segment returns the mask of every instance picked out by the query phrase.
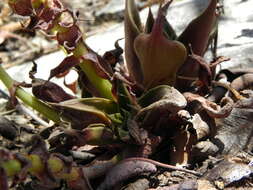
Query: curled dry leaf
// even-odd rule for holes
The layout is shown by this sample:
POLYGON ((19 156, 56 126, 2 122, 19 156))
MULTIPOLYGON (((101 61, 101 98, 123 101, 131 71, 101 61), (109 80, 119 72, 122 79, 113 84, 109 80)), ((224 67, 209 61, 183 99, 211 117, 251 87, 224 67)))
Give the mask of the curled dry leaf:
POLYGON ((200 109, 199 110, 195 110, 195 112, 198 112, 204 109, 210 117, 217 118, 222 118, 226 117, 230 114, 233 109, 234 105, 233 101, 231 98, 225 97, 221 100, 221 104, 226 104, 222 107, 221 107, 215 103, 210 101, 203 97, 199 95, 188 92, 186 92, 185 94, 184 92, 184 97, 185 97, 188 103, 195 101, 197 101, 200 105, 201 107, 196 109, 200 109))
POLYGON ((100 190, 112 189, 114 186, 123 181, 132 177, 137 176, 143 173, 147 172, 152 173, 157 171, 156 166, 153 164, 148 162, 137 160, 126 160, 128 159, 124 160, 112 168, 107 174, 105 179, 100 185, 97 189, 100 190))
POLYGON ((96 158, 95 160, 88 164, 82 167, 83 172, 87 177, 88 179, 92 179, 103 176, 104 175, 114 166, 118 163, 118 160, 117 155, 113 157, 109 158, 108 159, 108 155, 103 155, 101 156, 96 158))
POLYGON ((80 61, 74 56, 72 55, 73 56, 69 56, 64 59, 58 66, 50 71, 50 75, 48 80, 49 80, 54 77, 59 77, 63 76, 67 73, 68 73, 71 68, 79 64, 80 61))

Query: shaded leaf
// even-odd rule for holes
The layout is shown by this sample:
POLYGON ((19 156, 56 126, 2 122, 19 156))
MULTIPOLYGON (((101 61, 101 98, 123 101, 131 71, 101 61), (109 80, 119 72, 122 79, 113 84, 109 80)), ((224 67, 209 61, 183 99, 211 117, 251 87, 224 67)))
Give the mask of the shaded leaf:
POLYGON ((63 110, 62 111, 63 115, 70 119, 73 125, 72 127, 82 129, 86 127, 90 124, 99 123, 110 124, 111 120, 109 119, 108 114, 112 114, 117 112, 117 107, 116 103, 110 100, 101 98, 85 98, 81 99, 75 99, 63 102, 57 104, 55 103, 50 104, 57 109, 63 110))
POLYGON ((32 91, 34 95, 35 96, 41 100, 44 101, 53 103, 57 103, 68 100, 75 98, 73 96, 65 92, 61 87, 54 83, 49 81, 46 81, 42 79, 33 79, 32 86, 32 91))
POLYGON ((101 124, 94 126, 90 126, 81 131, 77 130, 67 130, 64 132, 69 140, 73 142, 72 145, 75 146, 83 146, 87 144, 92 145, 105 146, 107 145, 118 144, 122 143, 121 138, 129 138, 128 132, 127 132, 123 130, 122 129, 118 130, 118 135, 111 129, 107 126, 105 126, 101 124))
POLYGON ((151 33, 149 34, 141 34, 137 36, 134 42, 134 46, 136 54, 140 61, 141 67, 143 73, 144 81, 143 83, 145 88, 148 89, 161 84, 173 85, 175 81, 176 77, 176 73, 178 69, 184 62, 186 58, 186 49, 183 44, 179 42, 166 39, 163 33, 163 29, 165 18, 164 11, 161 7, 158 12, 158 16, 156 20, 151 33))
POLYGON ((141 25, 139 14, 134 0, 126 0, 125 11, 125 19, 124 23, 125 25, 124 30, 125 28, 125 53, 126 63, 129 73, 130 77, 135 81, 140 84, 142 84, 143 77, 142 74, 141 66, 137 56, 134 50, 134 41, 136 37, 140 34, 142 30, 141 25))
POLYGON ((164 85, 162 85, 154 88, 148 91, 142 96, 139 98, 138 102, 143 108, 138 114, 142 115, 142 114, 147 112, 153 109, 159 109, 166 110, 172 113, 175 113, 182 109, 187 105, 186 100, 182 94, 173 87, 168 86, 164 85))

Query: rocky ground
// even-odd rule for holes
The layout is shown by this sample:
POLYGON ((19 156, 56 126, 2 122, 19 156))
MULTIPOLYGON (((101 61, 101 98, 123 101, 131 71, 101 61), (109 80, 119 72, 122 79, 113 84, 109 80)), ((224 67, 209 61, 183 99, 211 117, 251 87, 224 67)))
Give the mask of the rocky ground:
MULTIPOLYGON (((197 158, 209 156, 205 161, 202 160, 199 165, 191 166, 198 172, 205 173, 204 177, 200 177, 180 171, 171 171, 161 168, 154 174, 145 174, 131 179, 127 181, 122 189, 129 190, 155 189, 160 190, 167 190, 196 189, 200 190, 209 189, 253 189, 253 170, 252 166, 253 158, 253 113, 252 106, 244 109, 235 109, 229 117, 225 119, 221 119, 217 121, 220 126, 215 139, 222 142, 224 146, 222 150, 218 155, 211 152, 220 147, 212 147, 213 144, 209 145, 210 141, 203 141, 198 146, 206 147, 200 155, 195 155, 197 158), (245 126, 242 130, 241 126, 245 126)), ((31 61, 35 60, 39 67, 36 77, 47 79, 49 74, 50 69, 54 68, 62 60, 65 55, 58 50, 57 44, 54 43, 42 33, 23 30, 21 24, 22 19, 16 15, 12 15, 5 1, 0 1, 0 56, 3 61, 3 66, 13 78, 19 81, 29 81, 28 74, 32 65, 31 61)), ((249 0, 224 0, 223 4, 224 14, 220 17, 217 55, 229 57, 230 61, 221 64, 220 70, 224 69, 239 68, 244 69, 253 67, 253 11, 252 13, 253 2, 249 0)), ((124 17, 124 0, 63 0, 64 4, 71 9, 79 13, 79 21, 81 28, 86 36, 88 45, 101 54, 109 50, 113 49, 115 41, 124 37, 123 21, 124 17)), ((0 84, 0 147, 4 147, 10 150, 15 151, 23 150, 30 138, 35 134, 45 134, 52 124, 42 119, 35 113, 21 104, 14 108, 9 103, 10 99, 8 93, 4 87, 0 84)), ((168 12, 168 18, 178 34, 184 29, 194 16, 198 15, 201 10, 207 5, 208 1, 204 0, 181 0, 173 3, 168 12)), ((138 1, 138 5, 141 10, 141 17, 144 18, 148 15, 148 9, 144 7, 148 1, 138 1)), ((27 184, 21 184, 15 189, 31 189, 28 184, 32 179, 28 179, 27 184)), ((206 53, 206 59, 211 61, 211 52, 206 53)), ((69 77, 72 80, 77 76, 74 74, 69 77)), ((156 12, 157 4, 151 7, 156 12)), ((54 80, 61 85, 62 80, 54 80)), ((124 40, 119 43, 123 46, 124 40)))

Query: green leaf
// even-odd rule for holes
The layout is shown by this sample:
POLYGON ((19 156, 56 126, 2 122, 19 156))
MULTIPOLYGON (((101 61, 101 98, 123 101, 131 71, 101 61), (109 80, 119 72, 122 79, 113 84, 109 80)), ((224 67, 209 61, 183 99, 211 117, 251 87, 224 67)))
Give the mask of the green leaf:
POLYGON ((81 129, 85 128, 89 125, 95 123, 111 124, 111 119, 107 116, 110 114, 114 114, 118 112, 118 108, 116 103, 113 101, 108 99, 100 98, 84 98, 80 99, 75 99, 66 101, 56 104, 57 103, 52 103, 51 105, 62 112, 62 115, 68 118, 71 122, 73 126, 71 127, 81 129))

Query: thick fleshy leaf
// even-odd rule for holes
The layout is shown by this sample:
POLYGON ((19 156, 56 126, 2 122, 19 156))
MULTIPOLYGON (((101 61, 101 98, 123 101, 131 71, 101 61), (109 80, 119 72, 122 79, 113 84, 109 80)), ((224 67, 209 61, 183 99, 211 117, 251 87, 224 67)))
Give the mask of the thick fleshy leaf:
POLYGON ((169 99, 171 102, 171 104, 177 105, 178 109, 183 109, 186 105, 186 101, 182 94, 177 90, 173 87, 172 87, 165 85, 161 85, 147 91, 143 96, 141 96, 138 101, 141 107, 147 107, 161 100, 169 99))
POLYGON ((101 98, 85 98, 81 99, 75 99, 63 102, 56 104, 50 104, 57 109, 61 109, 63 113, 62 113, 65 117, 69 118, 72 123, 74 129, 75 128, 82 129, 87 127, 88 125, 96 123, 110 124, 112 122, 109 118, 108 114, 112 114, 117 112, 117 107, 116 103, 110 100, 101 98))
POLYGON ((162 122, 165 123, 169 121, 169 119, 168 115, 171 114, 176 114, 177 112, 185 107, 187 103, 186 100, 182 94, 174 88, 169 86, 163 85, 161 85, 150 90, 141 97, 138 102, 142 108, 138 113, 136 117, 137 121, 141 121, 142 127, 147 128, 151 128, 150 127, 159 129, 161 127, 162 123, 159 124, 160 121, 164 121, 162 122))
POLYGON ((140 84, 141 84, 143 79, 142 76, 142 72, 139 60, 138 59, 134 50, 134 41, 137 36, 142 32, 141 24, 139 14, 134 0, 126 0, 125 17, 125 56, 127 67, 128 68, 130 77, 135 81, 140 84))
MULTIPOLYGON (((210 34, 212 32, 216 18, 216 13, 217 0, 210 0, 210 2, 208 6, 202 14, 191 22, 179 37, 178 40, 184 44, 187 48, 190 44, 192 48, 194 53, 200 56, 203 56, 205 52, 207 47, 210 34)), ((179 77, 180 76, 177 82, 177 87, 181 90, 187 90, 187 89, 194 79, 194 78, 198 77, 200 65, 195 62, 197 61, 190 59, 192 58, 188 58, 185 63, 180 69, 178 73, 179 77), (193 78, 192 80, 186 79, 188 78, 193 78)))
POLYGON ((151 88, 160 84, 164 84, 173 85, 175 81, 176 77, 176 73, 178 69, 184 62, 186 58, 186 49, 183 44, 177 41, 168 40, 163 34, 163 29, 165 18, 164 11, 161 7, 159 10, 158 16, 156 20, 153 28, 151 34, 141 34, 135 39, 134 44, 135 50, 138 57, 140 61, 144 79, 143 85, 147 89, 151 88))
POLYGON ((153 173, 157 171, 157 169, 155 165, 151 163, 140 160, 133 160, 135 159, 127 160, 128 159, 124 160, 111 169, 107 174, 105 179, 100 186, 96 189, 101 190, 106 190, 113 189, 114 186, 123 181, 128 179, 131 177, 137 176, 143 173, 149 172, 153 173))

